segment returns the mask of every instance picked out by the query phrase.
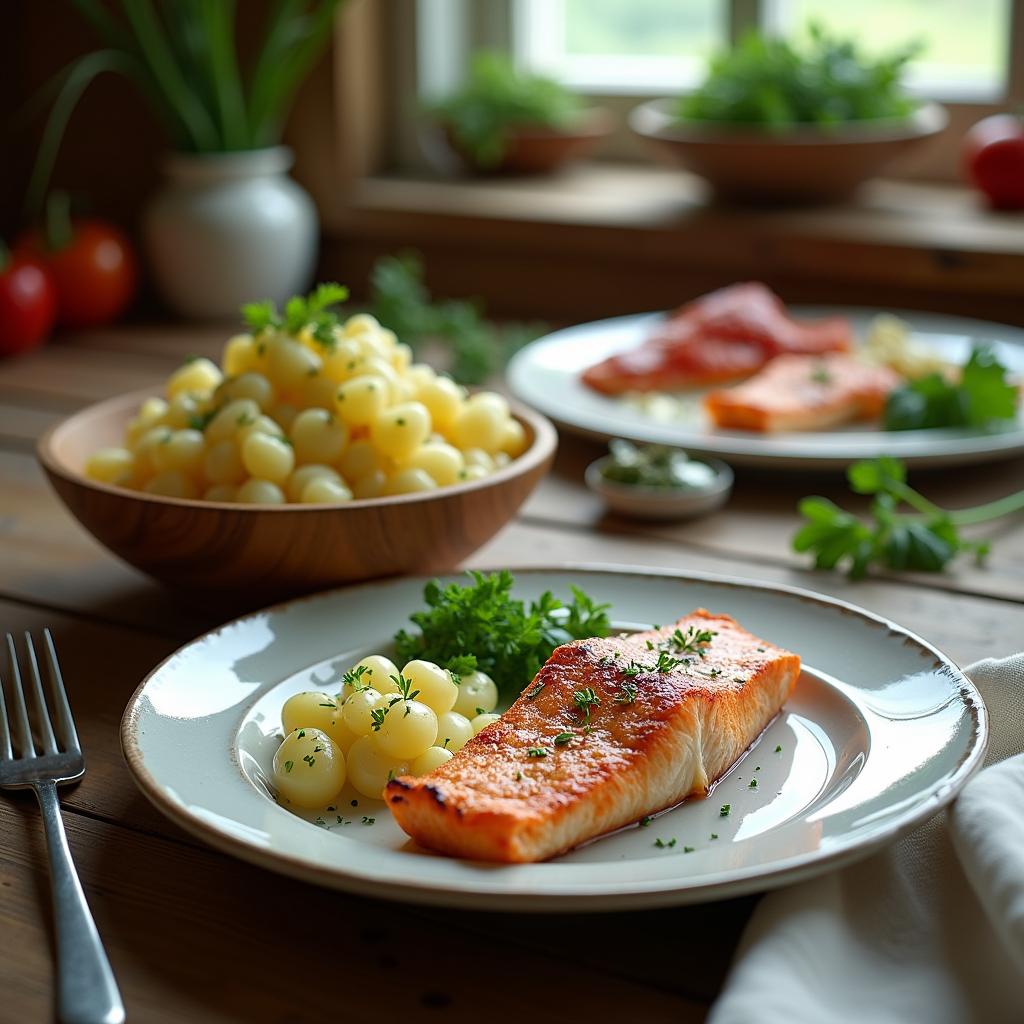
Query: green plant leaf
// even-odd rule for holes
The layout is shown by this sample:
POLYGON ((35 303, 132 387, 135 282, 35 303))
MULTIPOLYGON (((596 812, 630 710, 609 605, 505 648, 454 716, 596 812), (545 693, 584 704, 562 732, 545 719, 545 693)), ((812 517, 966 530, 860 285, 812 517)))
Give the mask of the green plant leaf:
POLYGON ((218 133, 211 113, 202 105, 182 73, 164 30, 150 0, 120 0, 146 66, 162 94, 177 113, 188 132, 193 148, 199 152, 219 151, 220 147, 218 133))

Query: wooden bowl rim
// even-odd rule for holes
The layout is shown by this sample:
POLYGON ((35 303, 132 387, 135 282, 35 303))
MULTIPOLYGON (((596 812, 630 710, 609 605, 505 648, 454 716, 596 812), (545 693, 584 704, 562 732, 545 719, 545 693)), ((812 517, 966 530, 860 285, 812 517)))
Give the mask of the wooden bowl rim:
POLYGON ((56 454, 56 442, 60 435, 75 428, 80 420, 88 416, 135 408, 154 394, 154 388, 150 387, 118 395, 78 410, 52 426, 41 436, 36 446, 36 456, 46 472, 78 487, 83 487, 123 499, 189 509, 204 508, 223 511, 288 513, 361 510, 436 501, 498 485, 535 470, 552 457, 557 446, 557 430, 547 417, 513 399, 509 399, 509 406, 515 418, 530 428, 534 439, 529 448, 500 469, 482 479, 441 487, 431 491, 351 500, 339 503, 308 504, 288 502, 282 504, 218 502, 150 494, 92 480, 67 466, 56 454))
POLYGON ((946 128, 949 118, 948 112, 943 105, 934 101, 924 102, 905 117, 882 118, 843 122, 827 129, 807 124, 798 124, 778 132, 768 131, 763 125, 734 122, 697 121, 681 122, 672 118, 667 109, 673 98, 661 98, 647 101, 636 106, 630 112, 628 120, 631 130, 640 137, 663 143, 712 146, 721 144, 763 146, 818 146, 845 147, 858 145, 909 142, 934 136, 946 128))

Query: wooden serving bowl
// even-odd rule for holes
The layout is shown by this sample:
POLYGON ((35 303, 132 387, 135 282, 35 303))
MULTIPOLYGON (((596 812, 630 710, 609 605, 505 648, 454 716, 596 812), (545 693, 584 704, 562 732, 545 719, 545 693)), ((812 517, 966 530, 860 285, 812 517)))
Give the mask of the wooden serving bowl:
POLYGON ((811 204, 841 200, 893 160, 945 128, 948 118, 945 108, 935 103, 924 104, 906 118, 855 122, 827 127, 800 125, 782 132, 767 131, 763 127, 676 120, 671 111, 673 100, 657 100, 639 105, 630 113, 630 127, 672 160, 708 180, 718 197, 741 203, 811 204))
POLYGON ((152 388, 105 401, 72 415, 48 431, 38 443, 37 455, 57 494, 80 523, 114 554, 162 582, 197 595, 232 597, 252 606, 349 582, 406 573, 427 573, 451 569, 505 526, 550 467, 558 441, 555 429, 545 417, 513 402, 512 412, 525 429, 530 443, 525 452, 489 477, 431 492, 360 500, 338 505, 249 505, 178 499, 137 492, 87 479, 83 470, 89 455, 99 447, 122 444, 125 426, 152 388))

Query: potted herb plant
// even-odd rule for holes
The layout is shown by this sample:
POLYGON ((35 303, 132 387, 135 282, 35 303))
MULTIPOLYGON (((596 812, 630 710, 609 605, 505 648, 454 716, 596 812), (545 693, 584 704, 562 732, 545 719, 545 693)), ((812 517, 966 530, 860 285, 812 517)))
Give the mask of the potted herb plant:
POLYGON ((279 142, 284 121, 296 92, 329 41, 339 0, 282 0, 269 7, 260 42, 248 69, 242 71, 236 39, 235 4, 229 0, 121 0, 118 12, 96 0, 74 0, 102 40, 105 48, 83 55, 62 73, 60 88, 45 131, 33 183, 36 193, 45 187, 66 123, 81 92, 96 75, 110 70, 126 75, 139 89, 165 128, 172 150, 163 163, 164 183, 143 214, 143 236, 150 267, 163 298, 180 314, 195 317, 234 316, 242 303, 262 295, 279 302, 306 289, 313 275, 318 241, 318 220, 311 197, 288 175, 293 153, 279 142))
POLYGON ((427 109, 443 130, 448 145, 468 169, 481 174, 533 174, 550 172, 587 153, 609 132, 609 116, 605 110, 585 107, 578 96, 551 78, 518 71, 506 55, 484 50, 474 55, 467 78, 458 91, 427 109))
POLYGON ((813 26, 807 48, 799 49, 786 41, 753 34, 713 59, 705 82, 694 92, 673 100, 657 100, 638 106, 630 116, 631 127, 684 166, 707 178, 719 196, 741 201, 819 202, 843 198, 895 157, 944 129, 948 117, 941 105, 916 101, 900 83, 907 63, 917 51, 916 44, 878 58, 869 58, 851 41, 833 38, 813 26))

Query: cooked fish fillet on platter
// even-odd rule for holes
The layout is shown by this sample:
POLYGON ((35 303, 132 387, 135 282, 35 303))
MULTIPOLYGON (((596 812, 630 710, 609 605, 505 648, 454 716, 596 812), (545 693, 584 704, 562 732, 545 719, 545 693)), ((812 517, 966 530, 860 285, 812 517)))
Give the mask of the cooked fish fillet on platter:
POLYGON ((1024 378, 1024 332, 1018 327, 932 313, 857 308, 787 306, 763 283, 747 282, 712 291, 666 314, 637 314, 562 328, 524 347, 510 361, 507 376, 512 393, 570 430, 590 437, 677 446, 695 455, 717 456, 733 464, 788 470, 843 469, 855 460, 890 455, 913 465, 950 465, 998 459, 1024 450, 1024 402, 1017 400, 1015 413, 978 426, 928 421, 916 430, 898 411, 922 400, 906 392, 928 393, 924 381, 936 374, 957 386, 975 352, 987 352, 1005 369, 1007 382, 1020 388, 1024 378))
POLYGON ((399 777, 388 784, 384 798, 401 827, 422 845, 450 855, 504 862, 541 861, 688 799, 705 797, 714 783, 734 765, 780 711, 800 675, 800 657, 752 635, 730 617, 698 609, 671 626, 610 639, 579 640, 560 646, 504 716, 471 740, 448 762, 422 778, 399 777))

